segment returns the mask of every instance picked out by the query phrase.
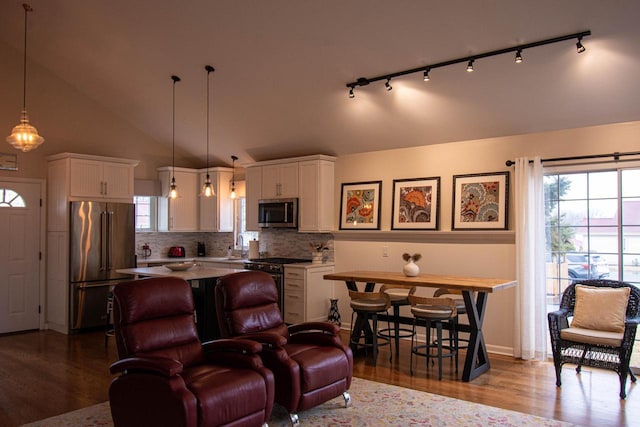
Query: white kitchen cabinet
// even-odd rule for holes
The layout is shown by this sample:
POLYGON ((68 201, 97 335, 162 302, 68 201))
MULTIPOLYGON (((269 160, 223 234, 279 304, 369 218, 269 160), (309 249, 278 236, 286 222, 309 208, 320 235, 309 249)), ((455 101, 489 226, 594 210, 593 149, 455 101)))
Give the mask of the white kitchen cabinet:
POLYGON ((79 158, 70 158, 70 197, 97 199, 122 199, 126 198, 130 201, 134 194, 134 189, 133 184, 134 180, 133 165, 125 163, 94 160, 79 158))
POLYGON ((330 232, 335 230, 334 191, 334 179, 335 159, 327 156, 322 156, 323 158, 299 162, 299 232, 330 232))
POLYGON ((47 157, 48 162, 47 183, 48 202, 47 209, 47 231, 68 231, 68 202, 85 200, 92 201, 103 201, 132 203, 134 192, 134 168, 140 162, 135 160, 70 153, 62 153, 47 157))
POLYGON ((262 199, 287 198, 294 198, 298 197, 299 180, 298 166, 298 162, 289 162, 285 163, 280 163, 262 166, 262 199))
MULTIPOLYGON (((209 174, 212 186, 216 195, 208 198, 199 195, 200 219, 199 227, 200 231, 227 232, 232 232, 234 223, 233 218, 233 201, 230 196, 230 183, 233 177, 233 169, 229 168, 216 167, 214 168, 209 168, 209 174)), ((205 182, 207 173, 206 169, 200 170, 199 185, 200 190, 205 182)))
POLYGON ((330 232, 335 230, 334 194, 335 182, 335 157, 323 155, 310 155, 301 157, 260 162, 246 166, 246 220, 247 230, 254 231, 259 231, 258 220, 258 200, 262 199, 283 198, 299 198, 299 232, 330 232))
POLYGON ((176 168, 172 171, 173 167, 162 167, 158 169, 158 174, 161 185, 162 195, 158 200, 158 231, 198 231, 199 227, 199 211, 198 207, 199 189, 199 171, 194 169, 176 168), (175 199, 168 198, 172 175, 175 176, 176 185, 179 196, 175 199))
POLYGON ((313 265, 290 264, 285 266, 284 283, 284 322, 290 324, 313 321, 327 321, 330 301, 334 294, 334 288, 333 281, 324 281, 323 276, 334 272, 334 266, 321 264, 313 265))
POLYGON ((260 227, 258 225, 258 202, 262 195, 262 167, 247 167, 245 175, 246 185, 246 201, 245 199, 246 207, 246 231, 260 231, 260 227))

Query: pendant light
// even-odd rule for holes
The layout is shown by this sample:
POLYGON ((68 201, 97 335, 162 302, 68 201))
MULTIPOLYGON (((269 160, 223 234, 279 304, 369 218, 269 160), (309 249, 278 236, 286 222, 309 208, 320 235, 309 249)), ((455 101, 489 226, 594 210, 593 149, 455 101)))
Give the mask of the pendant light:
POLYGON ((235 161, 238 160, 238 157, 234 155, 231 156, 232 160, 232 179, 231 192, 231 196, 230 194, 231 199, 235 199, 236 198, 235 185, 235 161))
POLYGON ((214 71, 213 67, 209 65, 205 65, 205 69, 207 72, 207 82, 206 86, 207 90, 206 111, 206 176, 205 182, 202 188, 202 196, 206 197, 210 197, 215 196, 215 192, 212 186, 210 177, 209 172, 209 132, 210 110, 209 77, 210 73, 214 71))
POLYGON ((171 78, 173 82, 173 96, 172 119, 172 175, 169 196, 171 199, 175 199, 178 197, 178 193, 175 178, 175 84, 181 80, 178 76, 172 75, 171 78))
POLYGON ((27 18, 28 12, 34 11, 29 4, 24 3, 23 7, 25 11, 24 42, 23 82, 23 106, 20 123, 13 128, 11 134, 6 139, 7 142, 17 149, 27 152, 38 147, 44 142, 44 138, 38 134, 37 129, 29 123, 26 106, 27 64, 27 18))

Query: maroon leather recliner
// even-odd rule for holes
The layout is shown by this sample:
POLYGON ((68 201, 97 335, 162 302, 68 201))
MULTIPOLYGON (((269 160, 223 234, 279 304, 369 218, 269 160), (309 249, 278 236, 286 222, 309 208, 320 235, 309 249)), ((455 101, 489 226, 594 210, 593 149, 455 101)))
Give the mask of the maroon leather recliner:
POLYGON ((194 303, 190 285, 182 279, 168 277, 146 279, 121 283, 114 287, 114 329, 119 360, 111 365, 111 372, 118 375, 111 383, 109 394, 112 417, 116 427, 123 426, 261 426, 269 420, 274 400, 274 378, 272 372, 265 368, 258 354, 262 346, 257 341, 241 340, 221 340, 201 343, 198 337, 194 320, 194 303))
POLYGON ((275 401, 288 410, 293 426, 299 423, 297 412, 314 407, 343 394, 346 406, 350 406, 350 397, 348 391, 351 383, 353 368, 353 357, 351 349, 343 344, 339 336, 339 326, 328 322, 310 322, 287 326, 283 321, 278 304, 278 293, 274 280, 268 273, 257 271, 248 271, 231 274, 220 278, 215 288, 216 310, 222 338, 234 337, 251 339, 263 343, 262 359, 266 367, 273 371, 275 378, 275 401))

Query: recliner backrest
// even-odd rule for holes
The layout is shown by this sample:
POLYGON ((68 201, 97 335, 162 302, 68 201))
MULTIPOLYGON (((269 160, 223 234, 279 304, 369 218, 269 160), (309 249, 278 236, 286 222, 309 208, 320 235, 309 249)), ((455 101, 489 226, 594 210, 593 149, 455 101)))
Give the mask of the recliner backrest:
POLYGON ((184 280, 173 277, 161 277, 124 282, 114 286, 114 328, 119 359, 135 356, 172 358, 179 361, 186 367, 200 363, 204 358, 194 319, 194 302, 190 285, 184 280))
POLYGON ((227 275, 219 279, 215 289, 216 311, 221 334, 223 338, 261 332, 270 332, 279 334, 288 338, 288 330, 283 320, 278 304, 278 290, 272 277, 268 273, 257 271, 247 271, 227 275))

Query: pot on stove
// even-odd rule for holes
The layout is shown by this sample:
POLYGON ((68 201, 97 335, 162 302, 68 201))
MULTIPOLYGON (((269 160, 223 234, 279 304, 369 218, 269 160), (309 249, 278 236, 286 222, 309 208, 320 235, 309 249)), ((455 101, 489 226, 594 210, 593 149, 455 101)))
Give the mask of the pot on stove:
POLYGON ((185 248, 181 246, 172 246, 171 248, 170 246, 168 253, 168 257, 173 258, 185 257, 185 248))

